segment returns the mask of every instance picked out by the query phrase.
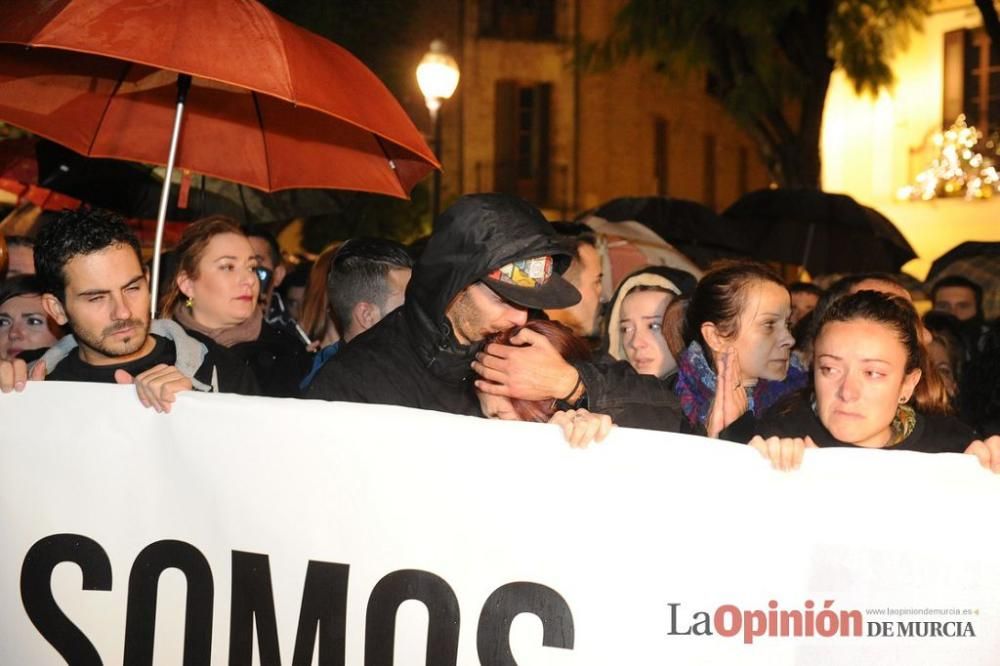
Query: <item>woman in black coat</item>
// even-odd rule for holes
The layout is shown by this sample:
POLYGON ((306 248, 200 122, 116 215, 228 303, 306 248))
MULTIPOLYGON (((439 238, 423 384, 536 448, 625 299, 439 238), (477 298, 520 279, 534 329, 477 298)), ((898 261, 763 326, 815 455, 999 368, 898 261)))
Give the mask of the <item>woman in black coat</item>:
POLYGON ((276 397, 298 397, 300 382, 311 366, 310 356, 300 341, 263 320, 263 312, 258 302, 261 287, 255 253, 246 236, 234 221, 221 217, 210 217, 194 223, 185 230, 175 252, 178 264, 176 278, 164 300, 161 316, 176 320, 193 336, 206 344, 224 347, 248 367, 256 378, 262 395, 276 397))
MULTIPOLYGON (((898 297, 874 291, 862 291, 836 300, 818 321, 814 349, 813 387, 781 400, 758 421, 745 414, 722 433, 727 440, 748 441, 781 470, 799 467, 805 447, 854 447, 934 452, 964 452, 976 455, 984 465, 1000 472, 1000 436, 977 441, 975 432, 947 413, 948 407, 922 379, 927 362, 926 351, 920 343, 919 317, 911 304, 898 297)), ((719 391, 736 390, 723 380, 719 391)))

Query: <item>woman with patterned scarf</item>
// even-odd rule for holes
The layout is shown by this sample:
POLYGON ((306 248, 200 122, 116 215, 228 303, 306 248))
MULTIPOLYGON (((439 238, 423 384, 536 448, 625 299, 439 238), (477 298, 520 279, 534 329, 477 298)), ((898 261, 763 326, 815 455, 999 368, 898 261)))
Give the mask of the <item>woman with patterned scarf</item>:
POLYGON ((726 439, 751 443, 780 470, 798 468, 805 448, 824 447, 852 447, 902 450, 925 452, 963 452, 976 455, 984 465, 1000 473, 1000 436, 980 441, 969 427, 945 413, 948 408, 922 378, 929 363, 925 348, 920 341, 920 319, 912 305, 900 297, 865 289, 834 301, 817 324, 814 352, 814 386, 783 399, 761 419, 741 418, 722 433, 726 439))
POLYGON ((706 273, 698 284, 687 308, 683 334, 688 346, 678 360, 678 376, 675 388, 692 432, 713 437, 746 412, 759 417, 782 396, 804 386, 808 381, 807 371, 790 352, 794 341, 789 331, 791 305, 789 292, 778 276, 765 266, 754 262, 740 261, 726 263, 706 273), (719 376, 726 380, 727 390, 720 388, 719 376))

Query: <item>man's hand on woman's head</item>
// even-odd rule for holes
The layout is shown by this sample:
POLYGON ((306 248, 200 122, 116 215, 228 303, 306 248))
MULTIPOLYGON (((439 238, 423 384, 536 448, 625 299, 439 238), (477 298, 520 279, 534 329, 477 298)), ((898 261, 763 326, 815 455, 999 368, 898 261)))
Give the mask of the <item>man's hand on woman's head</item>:
POLYGON ((574 387, 578 385, 579 376, 575 368, 565 360, 546 337, 530 329, 523 329, 510 339, 511 345, 493 343, 486 346, 472 363, 472 368, 482 379, 476 381, 476 389, 486 393, 528 400, 562 399, 568 397, 578 399, 583 390, 582 385, 574 392, 574 387), (579 394, 570 397, 570 391, 579 394))

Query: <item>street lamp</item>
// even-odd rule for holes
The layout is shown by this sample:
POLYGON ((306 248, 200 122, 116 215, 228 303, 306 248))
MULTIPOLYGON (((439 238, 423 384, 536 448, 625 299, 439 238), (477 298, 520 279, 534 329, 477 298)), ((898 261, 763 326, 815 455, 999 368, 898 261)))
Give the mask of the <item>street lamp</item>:
MULTIPOLYGON (((439 112, 442 102, 452 96, 457 86, 460 74, 457 62, 447 52, 445 44, 442 40, 433 40, 430 49, 423 57, 415 72, 419 87, 425 98, 425 102, 430 114, 433 127, 433 150, 440 162, 442 151, 441 125, 439 112)), ((436 219, 440 211, 440 198, 441 176, 440 170, 435 170, 433 176, 432 209, 432 222, 436 219)))

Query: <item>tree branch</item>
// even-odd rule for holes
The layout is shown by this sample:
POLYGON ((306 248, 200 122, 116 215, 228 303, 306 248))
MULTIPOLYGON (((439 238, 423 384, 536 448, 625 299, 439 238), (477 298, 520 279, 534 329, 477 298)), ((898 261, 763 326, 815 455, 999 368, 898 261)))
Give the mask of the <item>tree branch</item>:
POLYGON ((992 44, 996 48, 1000 47, 1000 17, 992 0, 975 0, 975 3, 982 15, 984 26, 992 44))

